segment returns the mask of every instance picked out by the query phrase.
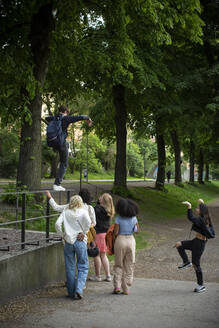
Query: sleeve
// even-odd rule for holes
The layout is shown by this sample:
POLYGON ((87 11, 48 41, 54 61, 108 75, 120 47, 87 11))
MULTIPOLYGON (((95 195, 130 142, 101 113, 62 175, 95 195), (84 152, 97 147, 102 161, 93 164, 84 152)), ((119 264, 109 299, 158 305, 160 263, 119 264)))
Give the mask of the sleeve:
POLYGON ((119 224, 120 222, 119 217, 117 215, 115 219, 115 224, 119 224))
POLYGON ((194 224, 197 226, 201 227, 202 226, 201 222, 199 218, 194 216, 193 215, 192 209, 188 209, 187 215, 189 220, 194 224))
POLYGON ((58 234, 62 236, 63 238, 62 224, 64 220, 64 210, 60 215, 55 224, 55 228, 58 234))
POLYGON ((58 212, 62 212, 68 205, 67 204, 65 205, 58 205, 52 197, 49 201, 49 203, 54 210, 58 212))
POLYGON ((91 205, 88 205, 88 210, 91 221, 91 223, 94 227, 96 224, 96 217, 94 209, 91 205))
POLYGON ((89 116, 85 115, 80 115, 78 116, 66 116, 65 119, 67 122, 67 124, 73 123, 78 121, 87 120, 89 119, 89 116))

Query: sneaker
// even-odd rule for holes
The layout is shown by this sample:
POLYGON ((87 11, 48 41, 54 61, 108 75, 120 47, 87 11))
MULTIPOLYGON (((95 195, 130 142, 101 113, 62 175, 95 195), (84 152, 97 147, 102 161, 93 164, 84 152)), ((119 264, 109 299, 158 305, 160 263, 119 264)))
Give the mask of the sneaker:
POLYGON ((76 295, 74 299, 79 300, 80 300, 84 297, 83 296, 80 292, 76 292, 76 295))
POLYGON ((201 285, 203 286, 198 285, 194 290, 194 292, 199 293, 204 292, 206 290, 205 286, 201 285))
POLYGON ((53 186, 53 190, 58 191, 65 191, 66 189, 60 185, 58 185, 54 184, 53 186))
POLYGON ((123 291, 122 294, 125 295, 129 295, 129 292, 127 291, 123 291))
POLYGON ((89 277, 89 280, 94 281, 101 282, 102 280, 102 278, 98 276, 93 276, 89 277))
POLYGON ((103 281, 111 282, 112 280, 111 276, 106 276, 105 280, 103 281))
POLYGON ((185 262, 187 263, 183 263, 177 267, 179 268, 177 269, 184 269, 192 266, 192 263, 190 262, 185 262))
POLYGON ((121 292, 119 288, 116 288, 113 290, 113 294, 117 294, 117 295, 121 293, 119 292, 121 292))

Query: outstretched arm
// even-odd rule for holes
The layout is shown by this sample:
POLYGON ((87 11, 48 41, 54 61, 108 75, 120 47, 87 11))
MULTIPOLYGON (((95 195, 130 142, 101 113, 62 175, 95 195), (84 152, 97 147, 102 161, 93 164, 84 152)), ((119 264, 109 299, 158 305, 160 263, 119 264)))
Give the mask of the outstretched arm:
POLYGON ((189 220, 193 223, 197 225, 200 225, 200 219, 194 216, 193 217, 192 207, 191 203, 187 201, 183 201, 185 202, 182 202, 182 204, 187 205, 188 210, 187 212, 187 216, 189 220))
POLYGON ((92 121, 90 117, 86 115, 81 115, 77 116, 66 116, 64 119, 66 120, 68 124, 83 120, 86 120, 88 124, 88 126, 91 126, 93 122, 92 121))
POLYGON ((54 210, 58 212, 62 212, 68 205, 67 204, 65 205, 58 205, 52 197, 49 191, 48 190, 46 191, 45 192, 49 200, 49 203, 54 210))

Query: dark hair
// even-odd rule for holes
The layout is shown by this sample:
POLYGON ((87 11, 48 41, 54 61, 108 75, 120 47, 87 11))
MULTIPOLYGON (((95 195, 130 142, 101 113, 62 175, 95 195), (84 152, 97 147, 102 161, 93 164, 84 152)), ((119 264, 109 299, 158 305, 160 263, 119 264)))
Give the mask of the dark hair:
POLYGON ((89 190, 85 188, 83 190, 82 188, 80 192, 79 193, 79 197, 80 195, 84 203, 89 204, 90 204, 91 200, 91 196, 89 190))
POLYGON ((204 203, 200 203, 202 204, 199 204, 200 214, 201 217, 203 218, 206 225, 212 225, 211 217, 210 216, 207 205, 204 204, 204 203))
POLYGON ((138 205, 133 201, 128 199, 127 199, 122 198, 118 200, 115 208, 117 213, 122 217, 132 217, 137 215, 139 211, 138 205))
POLYGON ((60 105, 58 109, 59 113, 63 113, 67 112, 68 114, 69 110, 68 107, 64 105, 60 105))

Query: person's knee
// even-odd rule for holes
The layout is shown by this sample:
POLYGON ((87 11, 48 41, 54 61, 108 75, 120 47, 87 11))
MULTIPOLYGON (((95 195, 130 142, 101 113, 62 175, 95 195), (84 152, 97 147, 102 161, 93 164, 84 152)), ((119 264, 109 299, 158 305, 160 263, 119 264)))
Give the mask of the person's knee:
POLYGON ((182 246, 182 243, 178 241, 178 243, 177 241, 175 245, 176 247, 177 248, 178 248, 182 246))
POLYGON ((106 257, 106 253, 104 252, 100 252, 100 257, 101 259, 105 259, 106 257))

